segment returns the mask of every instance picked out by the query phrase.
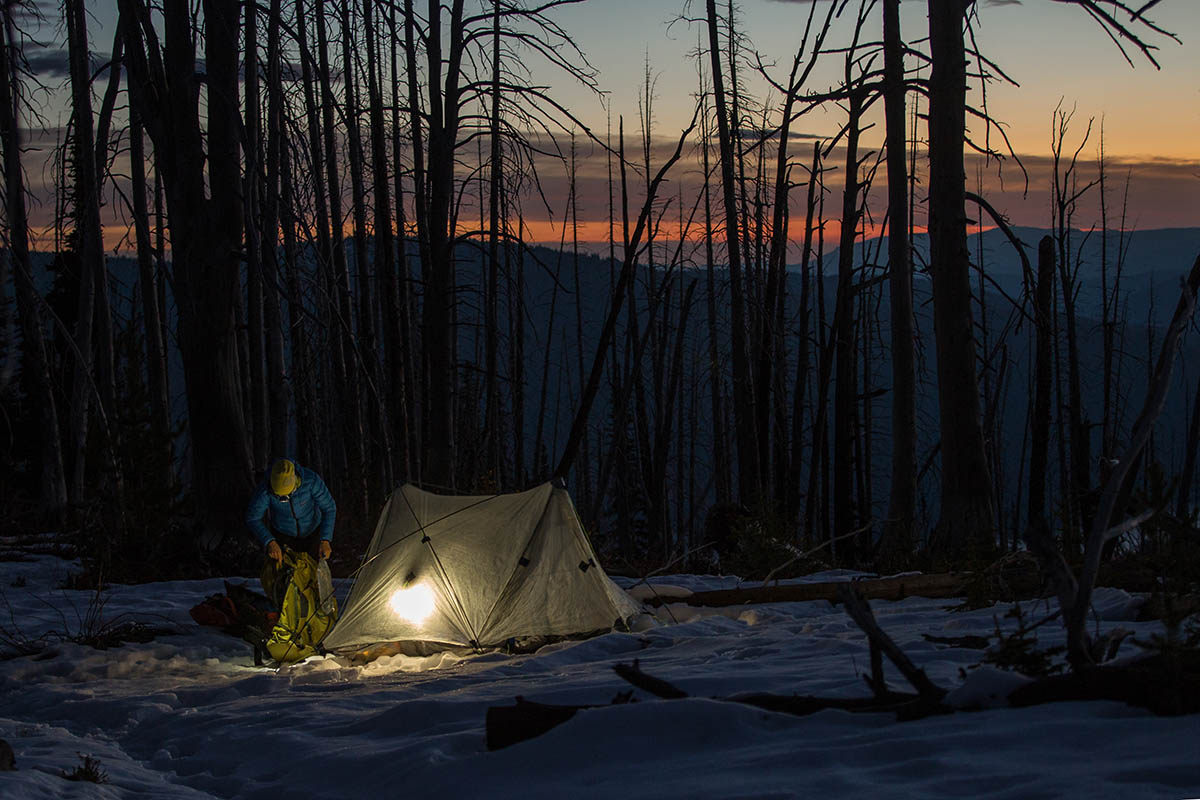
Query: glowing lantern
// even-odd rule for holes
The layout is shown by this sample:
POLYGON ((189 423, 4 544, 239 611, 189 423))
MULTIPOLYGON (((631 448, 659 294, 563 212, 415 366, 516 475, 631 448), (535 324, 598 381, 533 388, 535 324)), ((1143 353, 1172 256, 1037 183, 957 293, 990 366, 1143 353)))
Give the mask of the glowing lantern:
POLYGON ((398 589, 393 592, 389 600, 389 607, 399 617, 415 625, 420 625, 435 611, 435 597, 431 588, 427 585, 422 583, 398 589))

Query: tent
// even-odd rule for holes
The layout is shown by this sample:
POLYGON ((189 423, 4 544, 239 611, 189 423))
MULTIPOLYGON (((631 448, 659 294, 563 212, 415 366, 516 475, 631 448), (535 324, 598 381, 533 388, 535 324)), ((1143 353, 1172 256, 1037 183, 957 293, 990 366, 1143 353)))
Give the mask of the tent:
POLYGON ((421 653, 463 647, 480 650, 521 641, 600 632, 623 626, 641 609, 601 568, 567 492, 548 483, 523 492, 484 496, 449 496, 430 493, 408 484, 400 488, 387 501, 340 618, 322 645, 330 652, 367 651, 381 643, 400 643, 392 652, 421 653))

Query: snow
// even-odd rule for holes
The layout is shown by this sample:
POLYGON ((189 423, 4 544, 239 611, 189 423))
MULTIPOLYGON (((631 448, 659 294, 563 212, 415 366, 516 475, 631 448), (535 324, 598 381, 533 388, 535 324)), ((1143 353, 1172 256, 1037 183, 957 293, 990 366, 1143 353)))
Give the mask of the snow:
MULTIPOLYGON (((58 640, 39 654, 0 659, 0 733, 15 749, 18 771, 0 773, 0 798, 93 798, 466 797, 776 798, 810 796, 915 798, 1200 797, 1197 717, 1162 718, 1114 702, 1064 703, 1021 709, 1004 708, 1004 697, 1026 679, 979 663, 981 651, 930 643, 921 636, 984 636, 1014 627, 1007 605, 950 613, 954 601, 922 599, 871 603, 879 622, 936 683, 952 690, 947 702, 974 710, 900 723, 891 714, 825 711, 801 718, 716 699, 749 692, 865 698, 869 654, 866 639, 841 609, 823 601, 705 609, 686 606, 687 593, 739 585, 729 576, 668 575, 646 582, 617 578, 622 585, 677 600, 628 632, 557 644, 523 655, 386 657, 361 667, 328 655, 279 670, 254 667, 250 647, 231 636, 193 624, 187 609, 223 588, 220 579, 114 587, 103 595, 103 618, 136 619, 169 631, 149 642, 102 650, 58 640), (546 703, 599 705, 536 738, 490 753, 484 741, 487 707, 512 704, 517 696, 546 703), (607 705, 630 688, 610 667, 636 659, 645 672, 671 682, 692 695, 684 700, 659 700, 634 689, 634 704, 607 705), (102 785, 66 781, 60 774, 81 764, 81 754, 97 758, 109 781, 102 785)), ((26 635, 76 632, 85 620, 93 593, 59 589, 74 564, 44 555, 31 561, 0 563, 0 628, 19 624, 26 635)), ((1096 629, 1125 627, 1143 639, 1162 626, 1133 621, 1142 598, 1109 588, 1096 592, 1096 629)), ((1061 628, 1054 621, 1037 629, 1041 645, 1062 644, 1061 628)), ((1055 611, 1053 600, 1022 603, 1028 621, 1055 611)), ((853 579, 856 574, 842 571, 803 580, 853 579)), ((888 666, 891 686, 910 689, 888 666)))

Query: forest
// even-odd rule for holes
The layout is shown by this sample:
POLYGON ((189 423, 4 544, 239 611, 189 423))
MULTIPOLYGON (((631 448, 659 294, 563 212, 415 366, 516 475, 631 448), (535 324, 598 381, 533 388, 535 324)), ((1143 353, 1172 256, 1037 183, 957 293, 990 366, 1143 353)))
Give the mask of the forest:
MULTIPOLYGON (((605 130, 590 127, 554 94, 565 81, 603 97, 598 75, 559 16, 581 0, 119 1, 111 41, 97 42, 84 1, 6 0, 0 82, 4 212, 1 525, 12 531, 58 530, 75 538, 96 576, 127 581, 245 572, 260 557, 242 522, 248 498, 274 457, 290 456, 324 476, 338 502, 338 559, 352 569, 385 500, 403 482, 454 494, 512 492, 553 480, 568 487, 599 554, 627 575, 677 565, 758 575, 824 563, 880 570, 982 566, 1011 551, 1033 552, 1063 607, 1074 662, 1092 658, 1085 617, 1096 574, 1120 555, 1194 566, 1195 496, 1200 390, 1180 381, 1176 363, 1200 286, 1200 260, 1174 263, 1156 323, 1135 303, 1120 173, 1105 167, 1102 133, 1062 104, 1054 113, 1052 186, 1042 229, 1014 228, 970 182, 966 165, 982 158, 1021 181, 1022 166, 987 104, 986 86, 1012 80, 976 44, 973 0, 928 0, 928 28, 900 30, 900 0, 796 3, 795 51, 776 65, 740 33, 734 0, 680 1, 676 23, 696 38, 691 124, 656 132, 650 58, 635 120, 610 107, 605 130), (46 118, 32 32, 48 24, 64 31, 70 122, 54 142, 50 229, 32 226, 28 135, 46 118), (585 166, 607 184, 607 241, 580 238, 576 185, 585 166), (543 206, 557 223, 558 246, 533 241, 525 216, 543 206), (798 135, 809 113, 838 118, 834 136, 798 135), (1165 434, 1155 428, 1167 405, 1185 410, 1165 434), (1099 218, 1076 215, 1082 197, 1099 198, 1099 218), (832 62, 841 78, 831 85, 812 77, 832 62)), ((1147 16, 1160 1, 1064 0, 1115 58, 1150 64, 1175 37, 1147 16)))

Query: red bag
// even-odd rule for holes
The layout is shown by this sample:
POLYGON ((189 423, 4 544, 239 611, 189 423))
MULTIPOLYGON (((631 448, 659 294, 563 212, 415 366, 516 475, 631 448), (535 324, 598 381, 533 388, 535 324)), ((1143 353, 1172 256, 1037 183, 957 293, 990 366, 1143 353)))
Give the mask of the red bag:
POLYGON ((191 608, 189 612, 194 621, 201 625, 209 626, 224 627, 236 624, 238 620, 238 614, 233 602, 227 595, 212 595, 201 603, 191 608))

